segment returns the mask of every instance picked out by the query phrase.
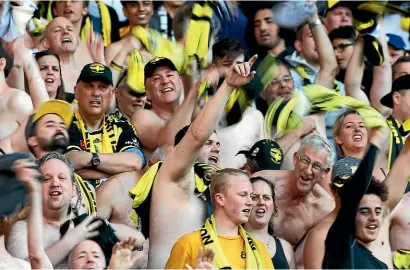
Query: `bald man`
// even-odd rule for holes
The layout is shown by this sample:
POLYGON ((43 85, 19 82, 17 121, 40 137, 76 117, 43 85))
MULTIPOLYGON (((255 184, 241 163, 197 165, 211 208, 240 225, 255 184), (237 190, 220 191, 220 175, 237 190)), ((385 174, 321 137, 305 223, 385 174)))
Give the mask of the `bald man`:
POLYGON ((61 64, 61 69, 66 92, 70 93, 74 93, 74 87, 83 66, 94 61, 85 44, 79 40, 79 36, 75 31, 73 24, 67 19, 63 17, 56 17, 47 25, 42 42, 42 46, 46 49, 50 50, 59 56, 61 64))

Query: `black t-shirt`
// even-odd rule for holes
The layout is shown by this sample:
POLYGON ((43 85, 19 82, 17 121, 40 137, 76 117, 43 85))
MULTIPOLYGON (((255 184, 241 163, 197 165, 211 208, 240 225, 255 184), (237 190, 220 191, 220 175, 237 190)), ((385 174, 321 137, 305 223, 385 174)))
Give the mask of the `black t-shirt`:
POLYGON ((355 220, 358 207, 370 183, 375 162, 377 149, 374 145, 371 145, 365 157, 351 180, 350 180, 340 189, 341 207, 336 218, 329 231, 325 243, 325 255, 322 265, 324 269, 389 269, 386 265, 375 257, 369 250, 357 242, 355 235, 355 220))

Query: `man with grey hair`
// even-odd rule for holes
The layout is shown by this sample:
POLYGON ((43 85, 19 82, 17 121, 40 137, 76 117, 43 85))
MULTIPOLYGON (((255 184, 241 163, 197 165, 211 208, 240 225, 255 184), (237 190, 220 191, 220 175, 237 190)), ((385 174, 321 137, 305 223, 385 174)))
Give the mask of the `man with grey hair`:
POLYGON ((327 177, 332 166, 333 154, 332 148, 324 138, 317 134, 313 134, 304 138, 301 142, 299 150, 293 154, 293 162, 295 169, 291 171, 261 171, 252 176, 261 176, 272 181, 275 185, 276 203, 279 209, 277 216, 273 217, 271 221, 275 232, 275 236, 283 238, 293 245, 295 249, 299 246, 307 232, 334 209, 335 204, 333 199, 329 193, 317 183, 327 177))
MULTIPOLYGON (((41 184, 42 188, 43 219, 44 225, 44 241, 45 251, 51 262, 54 268, 66 268, 66 259, 70 251, 81 241, 97 236, 99 233, 97 229, 103 223, 100 221, 92 222, 95 217, 89 217, 76 227, 69 230, 60 241, 60 226, 67 221, 67 217, 71 211, 71 199, 75 195, 74 172, 72 164, 64 155, 57 152, 50 152, 41 157, 38 161, 40 172, 44 179, 41 184)), ((14 224, 11 228, 7 243, 7 249, 12 256, 23 259, 28 260, 29 254, 28 255, 27 220, 22 220, 14 224)))

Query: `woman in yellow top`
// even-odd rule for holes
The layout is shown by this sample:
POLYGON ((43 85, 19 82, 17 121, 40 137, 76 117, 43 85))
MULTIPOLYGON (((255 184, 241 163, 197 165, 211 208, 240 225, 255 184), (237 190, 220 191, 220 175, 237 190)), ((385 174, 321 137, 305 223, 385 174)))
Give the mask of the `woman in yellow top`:
POLYGON ((225 268, 238 269, 273 269, 273 265, 269 253, 264 244, 250 236, 243 228, 241 224, 247 223, 250 215, 253 204, 251 196, 253 192, 252 185, 246 173, 237 169, 225 169, 217 171, 211 181, 210 190, 214 213, 205 223, 201 229, 185 235, 180 238, 173 247, 165 269, 183 269, 186 263, 196 269, 197 254, 201 247, 213 249, 215 255, 213 263, 213 267, 217 269, 225 268))

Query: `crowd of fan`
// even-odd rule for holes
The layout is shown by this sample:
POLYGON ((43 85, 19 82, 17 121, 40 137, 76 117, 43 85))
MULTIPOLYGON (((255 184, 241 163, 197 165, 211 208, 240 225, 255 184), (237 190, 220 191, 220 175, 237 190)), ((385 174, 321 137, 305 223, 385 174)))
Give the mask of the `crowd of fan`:
MULTIPOLYGON (((91 269, 219 269, 223 268, 252 269, 410 269, 410 138, 410 61, 409 50, 410 9, 403 1, 380 4, 370 1, 327 1, 323 12, 313 0, 302 3, 310 15, 304 23, 291 30, 282 28, 275 19, 280 4, 288 4, 289 21, 295 16, 290 3, 245 1, 120 1, 49 1, 35 1, 35 13, 18 36, 11 27, 0 43, 0 268, 91 269)), ((7 23, 18 23, 29 1, 6 1, 0 3, 2 15, 0 33, 6 33, 7 23)))

